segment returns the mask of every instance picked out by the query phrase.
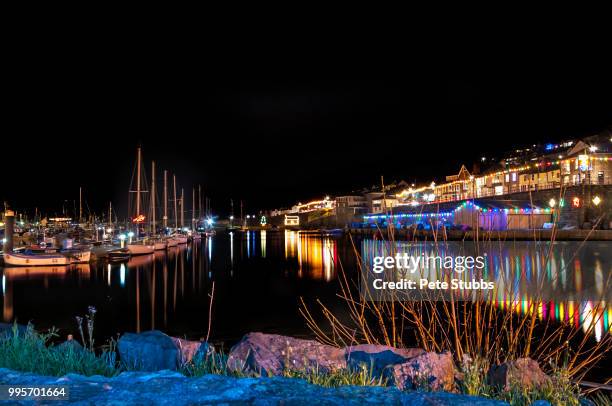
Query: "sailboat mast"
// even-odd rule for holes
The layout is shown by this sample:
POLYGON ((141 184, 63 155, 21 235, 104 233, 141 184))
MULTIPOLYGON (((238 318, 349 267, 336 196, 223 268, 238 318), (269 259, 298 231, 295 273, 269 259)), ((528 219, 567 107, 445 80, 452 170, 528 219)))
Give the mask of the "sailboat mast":
POLYGON ((180 221, 181 227, 182 229, 184 226, 184 190, 185 189, 181 188, 181 200, 180 198, 181 206, 181 217, 180 221))
POLYGON ((201 219, 202 217, 202 209, 201 190, 201 185, 198 185, 198 219, 201 219))
POLYGON ((167 203, 168 199, 167 194, 167 170, 164 170, 164 213, 163 220, 164 232, 167 228, 167 203))
POLYGON ((176 230, 178 227, 178 220, 177 203, 176 184, 176 175, 173 175, 173 184, 174 204, 174 224, 176 230))
POLYGON ((109 210, 108 214, 109 224, 109 228, 113 227, 112 226, 112 202, 109 202, 109 210))
POLYGON ((192 187, 192 228, 194 232, 196 228, 196 215, 195 196, 195 187, 192 187))
POLYGON ((136 210, 136 216, 137 218, 140 214, 140 209, 141 179, 141 149, 142 148, 138 147, 137 152, 137 183, 136 210))
POLYGON ((82 202, 82 187, 79 187, 79 223, 82 223, 83 219, 82 202))
POLYGON ((155 163, 156 162, 152 161, 152 175, 151 196, 152 218, 152 234, 156 234, 156 195, 155 174, 155 163))

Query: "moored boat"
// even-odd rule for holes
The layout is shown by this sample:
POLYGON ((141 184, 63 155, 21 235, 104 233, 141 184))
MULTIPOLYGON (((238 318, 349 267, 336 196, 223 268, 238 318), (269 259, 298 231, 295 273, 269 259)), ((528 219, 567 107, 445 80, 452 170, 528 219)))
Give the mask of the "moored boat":
POLYGON ((127 261, 130 259, 131 255, 128 249, 117 249, 108 252, 108 258, 109 262, 116 262, 114 263, 127 261))
POLYGON ((178 241, 176 239, 172 238, 168 238, 166 239, 167 245, 167 247, 174 247, 178 245, 178 241))
POLYGON ((173 235, 172 238, 177 241, 178 244, 187 244, 188 242, 188 238, 187 236, 179 235, 173 235))
POLYGON ((90 251, 69 251, 71 252, 66 252, 43 254, 17 253, 4 253, 4 260, 5 264, 15 266, 42 266, 65 265, 83 263, 87 263, 90 261, 91 253, 90 251))
POLYGON ((155 241, 154 244, 154 248, 156 251, 163 250, 167 249, 168 245, 169 244, 165 241, 161 240, 159 241, 155 241))
POLYGON ((129 244, 128 243, 127 248, 131 255, 143 255, 152 254, 155 250, 155 245, 153 244, 129 244))

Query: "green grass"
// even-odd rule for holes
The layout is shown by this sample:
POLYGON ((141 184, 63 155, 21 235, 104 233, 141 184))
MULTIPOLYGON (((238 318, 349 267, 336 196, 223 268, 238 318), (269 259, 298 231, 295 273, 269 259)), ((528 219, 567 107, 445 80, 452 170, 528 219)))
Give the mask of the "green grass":
POLYGON ((354 386, 387 386, 387 379, 373 375, 371 369, 363 363, 360 368, 355 370, 344 369, 331 371, 321 371, 317 368, 306 370, 286 370, 283 374, 284 377, 303 379, 309 383, 325 387, 354 386))
MULTIPOLYGON (((314 368, 309 370, 297 370, 287 369, 282 373, 282 377, 303 379, 309 383, 325 387, 336 387, 349 385, 354 386, 387 386, 387 380, 381 377, 374 376, 371 371, 365 364, 359 370, 353 371, 347 369, 332 371, 323 371, 318 368, 314 368)), ((180 372, 189 377, 197 377, 209 374, 213 374, 236 377, 262 377, 260 373, 249 372, 245 370, 237 370, 228 368, 227 363, 228 355, 221 353, 213 352, 206 354, 197 354, 192 361, 183 365, 180 372)))
POLYGON ((551 379, 549 383, 538 388, 527 388, 518 384, 510 383, 510 390, 504 391, 494 387, 488 384, 486 373, 489 368, 488 362, 483 359, 477 359, 469 363, 464 363, 462 367, 463 379, 459 386, 460 392, 470 395, 503 400, 514 406, 526 406, 531 404, 537 400, 545 400, 556 406, 576 406, 580 405, 580 401, 583 397, 580 391, 579 386, 571 381, 566 368, 555 367, 550 377, 551 379))
POLYGON ((53 346, 50 341, 56 334, 54 329, 47 333, 36 332, 30 324, 25 331, 19 331, 15 323, 11 332, 5 334, 0 340, 0 366, 9 369, 51 376, 62 376, 72 372, 88 376, 94 375, 113 376, 120 373, 116 366, 114 349, 103 350, 100 354, 96 354, 92 351, 74 346, 53 346))
POLYGON ((213 351, 207 354, 197 353, 192 360, 181 367, 180 372, 189 377, 198 377, 209 374, 221 375, 228 376, 239 377, 258 376, 244 371, 239 371, 228 368, 227 365, 228 356, 226 354, 213 351))

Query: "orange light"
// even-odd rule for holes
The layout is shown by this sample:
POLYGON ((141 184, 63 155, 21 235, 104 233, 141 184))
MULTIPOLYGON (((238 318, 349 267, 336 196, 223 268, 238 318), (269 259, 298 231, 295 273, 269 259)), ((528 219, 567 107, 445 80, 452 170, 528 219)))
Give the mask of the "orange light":
POLYGON ((141 223, 145 221, 146 217, 144 215, 140 214, 132 219, 132 222, 135 223, 141 223))

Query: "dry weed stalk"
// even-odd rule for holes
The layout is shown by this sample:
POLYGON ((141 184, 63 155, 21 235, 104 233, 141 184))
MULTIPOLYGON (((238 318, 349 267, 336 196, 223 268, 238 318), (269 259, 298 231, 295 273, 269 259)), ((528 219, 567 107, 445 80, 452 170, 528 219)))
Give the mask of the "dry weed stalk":
MULTIPOLYGON (((302 298, 300 310, 308 326, 322 343, 339 346, 344 346, 362 343, 377 344, 399 347, 416 344, 428 351, 450 350, 459 362, 465 353, 474 359, 480 358, 494 364, 523 357, 531 357, 540 361, 542 367, 564 366, 574 380, 581 380, 586 372, 604 358, 612 345, 612 335, 605 331, 599 342, 593 343, 592 337, 596 326, 606 309, 603 298, 593 306, 589 314, 580 316, 592 318, 592 322, 586 326, 584 331, 570 323, 551 322, 550 318, 540 319, 539 313, 544 303, 541 296, 533 297, 528 301, 515 300, 500 304, 479 297, 469 301, 451 294, 450 300, 441 301, 432 296, 419 301, 408 301, 396 296, 394 291, 386 301, 376 301, 373 292, 368 288, 359 291, 359 283, 364 284, 366 271, 360 252, 351 236, 351 240, 359 271, 357 280, 349 278, 341 261, 339 269, 339 297, 346 306, 348 320, 343 320, 321 301, 316 301, 323 319, 318 321, 302 298)), ((389 237, 384 242, 390 257, 395 255, 395 231, 391 223, 385 232, 378 230, 381 235, 385 234, 389 237)), ((448 243, 446 228, 433 232, 433 246, 442 248, 448 243)), ((556 239, 557 221, 555 217, 548 253, 541 258, 542 269, 546 269, 552 254, 552 244, 556 239)), ((496 244, 490 236, 486 241, 475 239, 474 244, 496 244)), ((546 281, 543 276, 537 282, 541 288, 546 281)), ((572 320, 577 314, 571 313, 568 318, 572 320)), ((498 241, 500 250, 504 241, 498 241)), ((606 291, 610 281, 605 281, 606 291)), ((579 306, 575 306, 574 312, 579 311, 579 306)))

